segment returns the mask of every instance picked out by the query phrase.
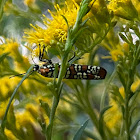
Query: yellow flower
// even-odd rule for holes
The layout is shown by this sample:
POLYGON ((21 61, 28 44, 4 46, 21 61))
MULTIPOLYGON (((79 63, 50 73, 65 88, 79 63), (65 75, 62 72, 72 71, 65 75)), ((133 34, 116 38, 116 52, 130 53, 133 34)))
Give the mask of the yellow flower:
MULTIPOLYGON (((122 114, 120 106, 119 106, 117 101, 110 96, 109 95, 110 99, 109 97, 109 103, 112 107, 108 110, 105 112, 104 120, 106 124, 106 125, 110 130, 113 134, 118 134, 120 131, 120 127, 122 123, 122 114)), ((122 86, 120 89, 119 87, 119 91, 123 98, 124 98, 125 94, 124 89, 122 86)))
POLYGON ((73 26, 75 22, 77 14, 77 12, 79 8, 78 4, 73 0, 72 2, 65 2, 65 6, 62 8, 59 7, 59 5, 55 5, 56 12, 52 12, 49 10, 48 10, 51 15, 53 19, 52 20, 48 19, 44 14, 44 18, 43 22, 45 26, 45 28, 40 27, 37 25, 35 26, 31 25, 34 29, 35 30, 30 30, 25 32, 26 36, 25 37, 30 44, 32 44, 34 43, 48 46, 51 46, 51 43, 54 42, 61 42, 61 43, 66 41, 67 36, 67 32, 68 28, 66 22, 62 16, 62 15, 65 16, 68 21, 69 26, 73 26))
POLYGON ((35 0, 24 0, 24 4, 28 6, 30 6, 35 3, 35 0))
POLYGON ((27 111, 29 111, 32 115, 36 117, 37 115, 38 117, 39 107, 38 106, 34 104, 28 103, 25 107, 27 111))
POLYGON ((120 109, 116 103, 113 99, 110 99, 110 105, 112 105, 112 107, 108 110, 107 110, 105 114, 104 119, 106 125, 110 130, 113 134, 117 134, 119 131, 121 124, 122 118, 122 114, 120 110, 120 109))
POLYGON ((31 116, 30 112, 26 111, 21 112, 20 110, 20 112, 16 112, 15 114, 16 120, 16 128, 19 129, 25 127, 25 128, 33 124, 36 124, 36 122, 32 115, 31 116))
POLYGON ((138 0, 132 0, 133 5, 134 5, 137 10, 139 17, 140 15, 140 1, 138 0))
POLYGON ((118 56, 123 56, 124 54, 122 51, 121 47, 120 46, 118 47, 117 48, 110 51, 111 57, 113 61, 118 61, 118 56))
POLYGON ((137 11, 131 1, 132 0, 111 0, 111 1, 108 6, 108 10, 109 9, 114 12, 115 15, 121 17, 125 19, 132 20, 136 18, 137 18, 138 14, 137 11))
POLYGON ((115 32, 113 30, 109 30, 111 31, 107 34, 106 38, 102 43, 103 47, 109 51, 110 55, 111 56, 103 56, 103 58, 108 59, 112 59, 114 61, 118 61, 119 59, 119 57, 127 56, 125 55, 128 54, 130 49, 129 46, 130 48, 129 44, 125 43, 125 42, 123 43, 120 41, 118 36, 116 36, 115 32))
POLYGON ((140 87, 140 79, 137 79, 131 86, 131 91, 134 92, 140 87))
POLYGON ((120 87, 119 90, 120 93, 123 98, 125 97, 125 94, 124 87, 120 87))
POLYGON ((111 47, 105 46, 104 47, 108 49, 111 56, 103 56, 103 58, 106 58, 104 59, 109 58, 110 58, 114 61, 118 61, 119 57, 120 56, 124 56, 124 52, 123 45, 122 46, 119 44, 116 46, 111 47))
POLYGON ((83 65, 88 64, 89 57, 89 53, 85 53, 82 57, 82 59, 81 57, 78 61, 79 64, 83 65))
POLYGON ((7 101, 0 102, 0 119, 2 120, 4 116, 6 109, 6 108, 8 104, 9 100, 5 100, 7 101))
POLYGON ((10 56, 16 60, 17 61, 21 61, 22 59, 22 57, 18 49, 19 45, 15 40, 11 39, 6 39, 6 42, 1 45, 0 46, 0 55, 2 55, 4 53, 9 53, 9 57, 10 56))
POLYGON ((8 140, 18 140, 20 139, 16 138, 16 136, 9 130, 5 128, 4 131, 5 135, 7 136, 8 140))
POLYGON ((1 52, 0 50, 0 55, 3 53, 8 53, 9 52, 11 56, 17 55, 15 54, 19 52, 18 51, 19 44, 15 41, 11 39, 6 39, 6 43, 5 43, 1 45, 0 44, 0 48, 1 52))
MULTIPOLYGON (((105 120, 106 125, 112 132, 112 133, 116 134, 120 132, 120 130, 119 132, 122 121, 122 114, 120 106, 117 100, 116 99, 118 98, 113 98, 113 96, 109 96, 109 103, 112 107, 108 110, 105 113, 104 122, 105 120)), ((131 89, 134 93, 136 91, 139 86, 140 88, 140 79, 138 79, 131 85, 131 89)), ((125 92, 124 87, 120 87, 119 90, 120 93, 123 99, 125 98, 125 92)))
POLYGON ((11 94, 17 85, 19 83, 20 79, 19 77, 14 77, 14 81, 12 78, 10 80, 8 76, 6 77, 7 76, 0 78, 0 84, 1 82, 0 91, 0 97, 5 99, 10 96, 11 96, 11 94))

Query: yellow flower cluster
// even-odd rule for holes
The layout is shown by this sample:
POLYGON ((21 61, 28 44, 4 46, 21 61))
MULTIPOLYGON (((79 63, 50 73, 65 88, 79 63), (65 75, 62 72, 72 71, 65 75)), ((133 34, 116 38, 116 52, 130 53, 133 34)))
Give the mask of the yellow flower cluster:
POLYGON ((16 128, 19 129, 22 127, 26 127, 25 128, 29 126, 30 125, 35 123, 35 120, 30 113, 31 112, 25 111, 21 112, 20 110, 20 112, 16 112, 15 117, 16 115, 16 128))
POLYGON ((20 52, 18 50, 19 44, 17 42, 11 39, 6 39, 6 43, 5 43, 1 45, 0 44, 0 48, 1 52, 0 50, 0 55, 4 53, 10 53, 11 57, 12 56, 18 55, 16 54, 20 52))
POLYGON ((132 20, 133 20, 138 17, 138 14, 136 9, 133 4, 131 0, 111 0, 108 6, 109 9, 114 12, 115 15, 121 17, 125 19, 132 20))
POLYGON ((17 85, 19 83, 20 79, 19 77, 15 77, 13 81, 13 79, 9 79, 9 77, 7 76, 5 77, 0 78, 0 84, 1 82, 0 91, 0 98, 2 99, 6 99, 10 96, 11 96, 12 93, 14 89, 17 85))
POLYGON ((122 44, 119 44, 115 46, 115 45, 111 47, 107 46, 104 46, 105 48, 109 50, 110 56, 103 56, 103 58, 109 58, 113 60, 114 61, 118 61, 120 56, 124 56, 124 53, 128 52, 129 48, 129 45, 125 43, 124 44, 120 45, 122 44))
MULTIPOLYGON (((105 112, 104 120, 106 124, 106 125, 110 130, 113 134, 118 134, 120 131, 121 126, 120 128, 121 124, 122 126, 122 114, 120 106, 119 106, 117 101, 110 96, 109 101, 109 103, 112 107, 108 110, 105 112)), ((124 89, 122 86, 119 90, 119 91, 123 98, 125 95, 124 89)))
POLYGON ((58 42, 56 41, 62 42, 62 43, 66 41, 67 36, 67 32, 68 28, 67 24, 63 17, 63 15, 67 19, 69 26, 73 26, 75 22, 78 10, 79 10, 79 7, 74 0, 71 2, 72 1, 65 2, 65 6, 62 8, 61 9, 59 5, 55 5, 56 12, 54 13, 49 10, 48 10, 51 15, 53 19, 54 20, 51 20, 44 15, 44 20, 43 20, 45 27, 45 28, 40 27, 37 25, 35 26, 31 25, 34 29, 35 30, 30 30, 25 32, 26 36, 25 37, 30 44, 32 44, 34 43, 49 46, 53 43, 51 42, 58 42))
POLYGON ((18 140, 20 139, 16 138, 16 136, 12 133, 13 132, 8 129, 5 129, 4 132, 8 139, 9 140, 18 140))
MULTIPOLYGON (((7 101, 1 101, 0 104, 0 113, 1 111, 0 116, 0 120, 2 120, 4 116, 6 109, 6 108, 8 104, 9 100, 5 100, 7 101)), ((11 104, 11 108, 13 105, 14 104, 11 104)))
MULTIPOLYGON (((112 107, 108 110, 106 111, 104 119, 105 122, 107 127, 111 130, 112 133, 117 134, 119 132, 120 128, 120 127, 122 124, 122 114, 120 106, 117 101, 110 96, 110 100, 109 103, 112 107)), ((131 91, 134 92, 140 87, 140 79, 137 79, 131 86, 131 91)), ((124 87, 120 87, 119 90, 120 93, 124 100, 125 97, 125 94, 124 87)))

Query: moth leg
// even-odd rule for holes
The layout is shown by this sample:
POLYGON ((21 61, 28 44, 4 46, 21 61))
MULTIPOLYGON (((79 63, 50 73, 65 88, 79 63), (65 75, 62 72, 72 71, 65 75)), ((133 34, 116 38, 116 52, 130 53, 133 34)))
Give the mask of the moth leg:
POLYGON ((79 57, 77 57, 75 53, 75 51, 73 57, 68 60, 68 63, 71 64, 75 61, 83 58, 79 57))

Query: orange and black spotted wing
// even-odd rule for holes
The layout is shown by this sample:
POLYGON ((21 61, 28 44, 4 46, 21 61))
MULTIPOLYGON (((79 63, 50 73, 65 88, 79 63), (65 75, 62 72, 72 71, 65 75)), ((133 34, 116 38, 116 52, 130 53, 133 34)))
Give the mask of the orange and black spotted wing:
POLYGON ((97 66, 81 65, 75 64, 73 64, 68 68, 67 69, 65 77, 67 79, 80 79, 95 80, 104 79, 106 75, 107 72, 106 71, 104 68, 97 66))
MULTIPOLYGON (((70 65, 67 69, 64 79, 80 79, 93 80, 97 80, 104 79, 107 73, 107 72, 104 68, 97 66, 81 65, 75 64, 71 64, 73 65, 70 65)), ((40 74, 46 77, 48 77, 53 78, 54 76, 54 68, 55 70, 54 64, 49 64, 51 65, 45 64, 39 68, 38 71, 40 74)), ((58 64, 58 70, 60 69, 61 65, 62 64, 58 64)), ((58 75, 57 76, 58 78, 58 75)))

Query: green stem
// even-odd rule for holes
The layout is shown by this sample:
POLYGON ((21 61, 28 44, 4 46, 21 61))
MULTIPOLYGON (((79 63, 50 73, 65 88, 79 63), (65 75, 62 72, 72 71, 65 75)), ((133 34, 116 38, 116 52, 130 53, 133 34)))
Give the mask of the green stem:
POLYGON ((127 138, 127 140, 130 140, 130 134, 129 129, 130 131, 129 118, 129 111, 128 102, 129 102, 127 98, 126 97, 125 106, 125 127, 127 138))
POLYGON ((46 131, 47 137, 46 135, 47 139, 47 140, 51 140, 53 126, 54 118, 57 107, 60 99, 61 92, 59 92, 61 87, 61 83, 66 70, 67 64, 68 55, 64 55, 63 60, 62 58, 62 63, 59 74, 58 79, 56 86, 57 86, 57 92, 56 90, 57 96, 53 96, 53 103, 52 108, 50 113, 50 117, 49 124, 47 128, 47 133, 46 131))
POLYGON ((68 57, 69 53, 70 52, 75 41, 73 40, 75 37, 75 33, 77 33, 80 27, 80 23, 81 23, 83 17, 88 11, 88 5, 91 0, 82 0, 88 4, 86 5, 81 5, 75 24, 73 27, 73 29, 68 29, 67 42, 66 40, 65 48, 65 52, 62 58, 62 62, 58 77, 58 80, 56 85, 57 91, 56 90, 57 96, 55 97, 54 95, 53 99, 53 103, 51 111, 50 116, 49 124, 47 128, 47 140, 51 140, 53 125, 54 118, 55 114, 60 98, 61 93, 60 88, 61 90, 61 84, 63 77, 65 74, 67 66, 68 61, 68 57), (85 14, 83 12, 85 9, 85 14))
POLYGON ((48 124, 46 135, 47 133, 46 138, 47 136, 47 140, 51 140, 52 132, 53 125, 55 113, 59 102, 59 97, 57 97, 53 96, 53 103, 50 115, 49 126, 48 124))

